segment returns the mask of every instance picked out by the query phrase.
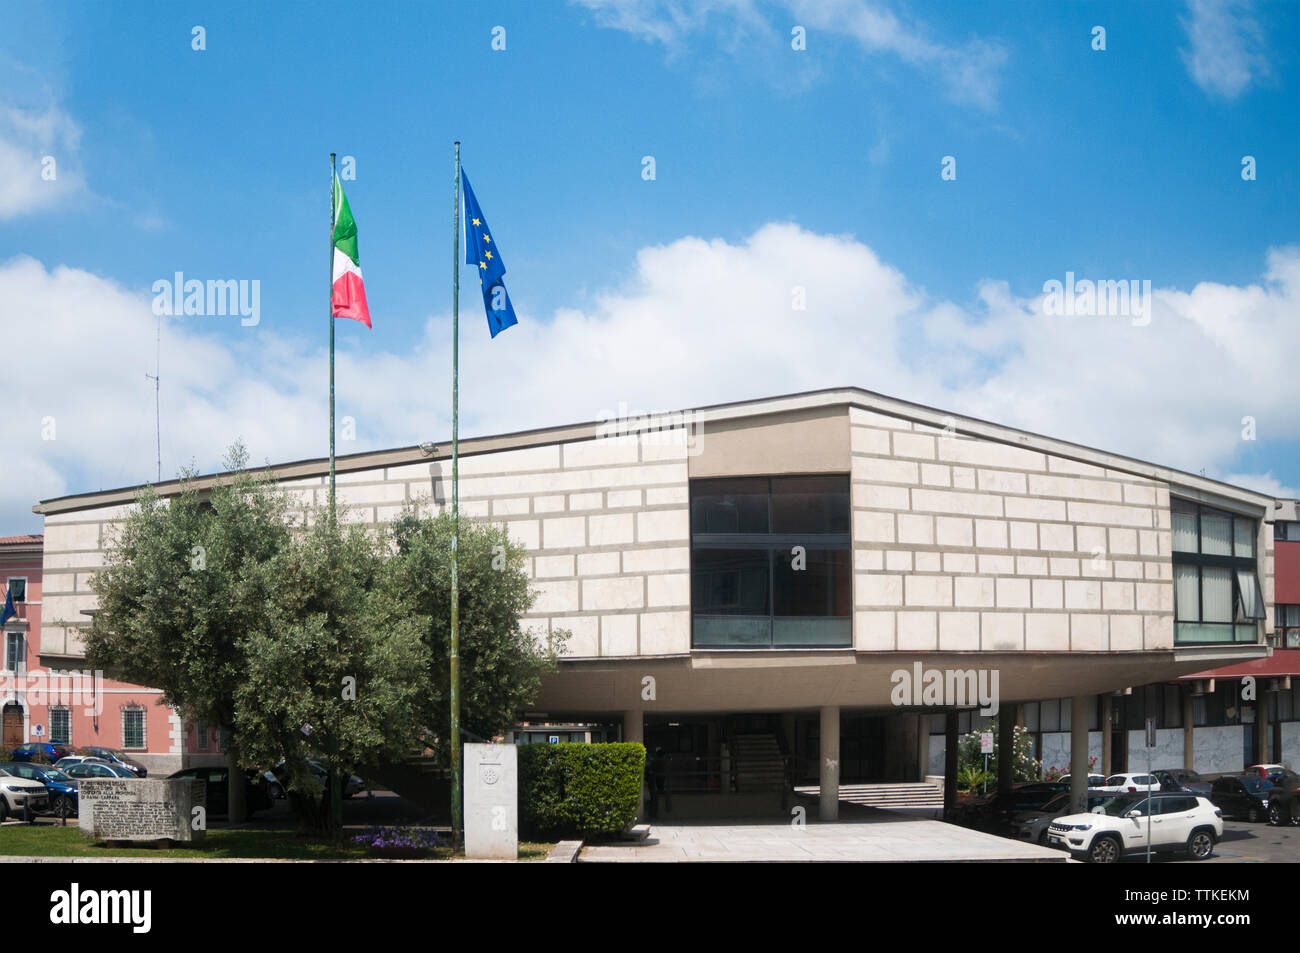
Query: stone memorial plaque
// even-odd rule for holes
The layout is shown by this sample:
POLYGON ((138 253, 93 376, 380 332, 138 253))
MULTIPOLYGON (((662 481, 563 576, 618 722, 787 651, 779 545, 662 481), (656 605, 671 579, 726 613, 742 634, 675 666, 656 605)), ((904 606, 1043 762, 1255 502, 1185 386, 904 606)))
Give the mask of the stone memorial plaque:
POLYGON ((84 779, 79 782, 79 828, 84 835, 95 839, 128 841, 165 839, 180 842, 190 842, 201 839, 206 830, 206 786, 203 781, 188 779, 84 779), (204 808, 199 813, 196 820, 195 808, 204 808))
POLYGON ((512 744, 467 744, 463 746, 464 814, 465 852, 467 858, 514 860, 518 857, 517 785, 517 747, 512 744))

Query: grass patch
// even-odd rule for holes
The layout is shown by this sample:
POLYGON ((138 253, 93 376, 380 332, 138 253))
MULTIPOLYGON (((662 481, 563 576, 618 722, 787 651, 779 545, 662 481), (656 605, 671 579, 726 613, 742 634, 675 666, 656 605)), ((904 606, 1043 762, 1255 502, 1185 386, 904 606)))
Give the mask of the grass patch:
MULTIPOLYGON (((331 842, 285 830, 233 829, 216 829, 208 831, 203 841, 195 845, 160 848, 148 846, 119 847, 86 838, 76 826, 8 824, 0 828, 0 856, 84 857, 108 859, 132 857, 161 859, 166 858, 336 860, 360 860, 368 857, 366 848, 346 841, 338 848, 331 842)), ((543 860, 554 844, 521 842, 519 846, 519 860, 543 860)), ((450 859, 464 854, 448 847, 430 850, 429 859, 450 859)))

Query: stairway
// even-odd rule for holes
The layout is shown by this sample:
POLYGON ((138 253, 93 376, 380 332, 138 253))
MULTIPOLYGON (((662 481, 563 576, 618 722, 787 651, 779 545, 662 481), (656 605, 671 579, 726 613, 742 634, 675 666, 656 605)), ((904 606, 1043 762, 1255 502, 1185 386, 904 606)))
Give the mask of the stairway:
POLYGON ((736 788, 739 793, 785 791, 787 785, 783 757, 775 735, 768 734, 734 735, 729 744, 730 754, 735 764, 736 788))
MULTIPOLYGON (((901 782, 897 783, 842 784, 838 787, 840 800, 864 806, 898 810, 943 810, 943 788, 934 784, 922 782, 901 782)), ((813 786, 795 788, 798 793, 814 793, 819 789, 813 786)))

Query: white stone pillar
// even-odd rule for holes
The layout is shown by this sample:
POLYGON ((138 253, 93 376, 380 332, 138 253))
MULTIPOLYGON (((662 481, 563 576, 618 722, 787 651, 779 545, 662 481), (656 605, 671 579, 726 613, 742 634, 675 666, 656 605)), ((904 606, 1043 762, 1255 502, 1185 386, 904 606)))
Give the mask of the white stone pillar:
POLYGON ((838 817, 840 762, 840 708, 836 706, 825 706, 820 709, 820 785, 819 818, 824 821, 836 821, 838 817))
POLYGON ((1084 813, 1087 809, 1087 791, 1089 768, 1089 741, 1090 695, 1077 695, 1072 697, 1071 718, 1071 736, 1070 755, 1071 779, 1070 792, 1072 813, 1084 813))

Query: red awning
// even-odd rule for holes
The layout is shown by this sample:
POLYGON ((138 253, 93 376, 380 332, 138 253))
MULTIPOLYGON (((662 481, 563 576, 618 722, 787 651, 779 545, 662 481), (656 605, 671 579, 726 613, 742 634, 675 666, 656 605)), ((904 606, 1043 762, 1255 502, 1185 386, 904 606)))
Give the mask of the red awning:
POLYGON ((1274 649, 1271 657, 1252 660, 1198 673, 1182 676, 1178 680, 1183 681, 1213 678, 1234 678, 1248 676, 1273 678, 1287 676, 1300 676, 1300 649, 1274 649))

